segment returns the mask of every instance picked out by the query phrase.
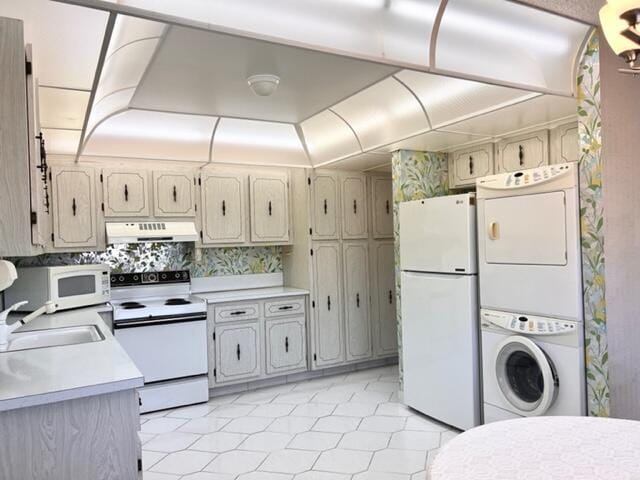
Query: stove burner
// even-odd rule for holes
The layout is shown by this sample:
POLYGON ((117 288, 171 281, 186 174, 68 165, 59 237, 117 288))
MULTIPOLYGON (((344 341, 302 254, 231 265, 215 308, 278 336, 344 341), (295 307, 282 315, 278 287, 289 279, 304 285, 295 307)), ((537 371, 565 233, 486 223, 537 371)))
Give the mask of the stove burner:
POLYGON ((136 309, 143 308, 146 306, 138 302, 132 301, 127 301, 129 302, 124 302, 120 304, 120 307, 126 309, 136 309))
POLYGON ((167 300, 166 299, 165 305, 169 306, 178 305, 182 305, 191 304, 192 302, 186 299, 180 298, 171 298, 167 300))

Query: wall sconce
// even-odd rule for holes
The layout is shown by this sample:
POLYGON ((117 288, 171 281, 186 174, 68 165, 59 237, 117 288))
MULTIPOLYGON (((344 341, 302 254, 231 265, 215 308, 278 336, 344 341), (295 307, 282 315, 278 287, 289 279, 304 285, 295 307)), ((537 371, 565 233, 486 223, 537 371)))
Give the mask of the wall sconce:
POLYGON ((622 57, 629 66, 629 69, 620 69, 621 72, 626 73, 640 74, 640 65, 638 61, 640 58, 640 0, 608 0, 606 4, 600 9, 600 21, 607 41, 615 53, 622 57))

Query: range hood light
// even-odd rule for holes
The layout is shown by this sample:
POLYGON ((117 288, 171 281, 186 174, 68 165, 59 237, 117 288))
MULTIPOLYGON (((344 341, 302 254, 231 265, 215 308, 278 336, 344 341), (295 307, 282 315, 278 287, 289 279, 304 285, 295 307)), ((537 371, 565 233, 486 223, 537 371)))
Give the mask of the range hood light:
POLYGON ((280 80, 278 76, 270 74, 256 74, 258 75, 253 75, 247 78, 247 82, 251 90, 258 96, 270 96, 274 94, 278 87, 280 80))

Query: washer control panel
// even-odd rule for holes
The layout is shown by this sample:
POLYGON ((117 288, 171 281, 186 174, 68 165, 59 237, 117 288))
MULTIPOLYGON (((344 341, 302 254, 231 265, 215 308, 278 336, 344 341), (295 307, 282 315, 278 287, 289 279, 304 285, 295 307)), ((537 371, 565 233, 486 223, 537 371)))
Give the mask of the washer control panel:
POLYGON ((486 310, 482 310, 481 314, 482 326, 489 326, 493 325, 514 332, 531 335, 560 335, 570 333, 576 330, 579 324, 576 322, 544 317, 524 315, 486 310))
POLYGON ((576 165, 569 163, 564 164, 550 165, 536 168, 490 176, 478 181, 478 185, 486 188, 503 190, 527 187, 543 183, 560 176, 567 174, 575 169, 576 165))

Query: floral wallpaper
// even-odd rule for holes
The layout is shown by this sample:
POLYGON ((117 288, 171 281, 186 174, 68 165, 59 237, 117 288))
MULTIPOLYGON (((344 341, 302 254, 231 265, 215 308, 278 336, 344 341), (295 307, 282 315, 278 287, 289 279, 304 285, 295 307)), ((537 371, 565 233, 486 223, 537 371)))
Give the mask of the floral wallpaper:
POLYGON ((145 243, 141 244, 114 245, 108 246, 105 252, 60 253, 48 254, 33 257, 26 257, 9 259, 19 266, 108 263, 115 272, 178 270, 189 270, 192 277, 198 277, 268 273, 277 273, 282 271, 282 254, 281 247, 239 247, 202 249, 202 258, 196 262, 193 243, 145 243))
POLYGON ((594 416, 609 416, 610 395, 608 383, 608 358, 606 332, 606 310, 604 272, 605 265, 604 248, 604 224, 602 181, 603 166, 601 132, 599 56, 599 37, 594 33, 588 44, 579 67, 577 86, 580 149, 581 153, 579 162, 580 172, 581 235, 582 251, 585 337, 588 405, 588 414, 594 416))
MULTIPOLYGON (((399 253, 399 233, 398 210, 401 202, 441 196, 449 194, 448 177, 448 162, 446 153, 436 153, 401 150, 393 153, 392 160, 393 193, 394 203, 394 238, 396 277, 396 305, 401 305, 401 285, 399 253)), ((403 370, 402 361, 402 332, 401 311, 398 307, 397 312, 398 328, 397 332, 398 338, 399 368, 401 383, 403 370)))

